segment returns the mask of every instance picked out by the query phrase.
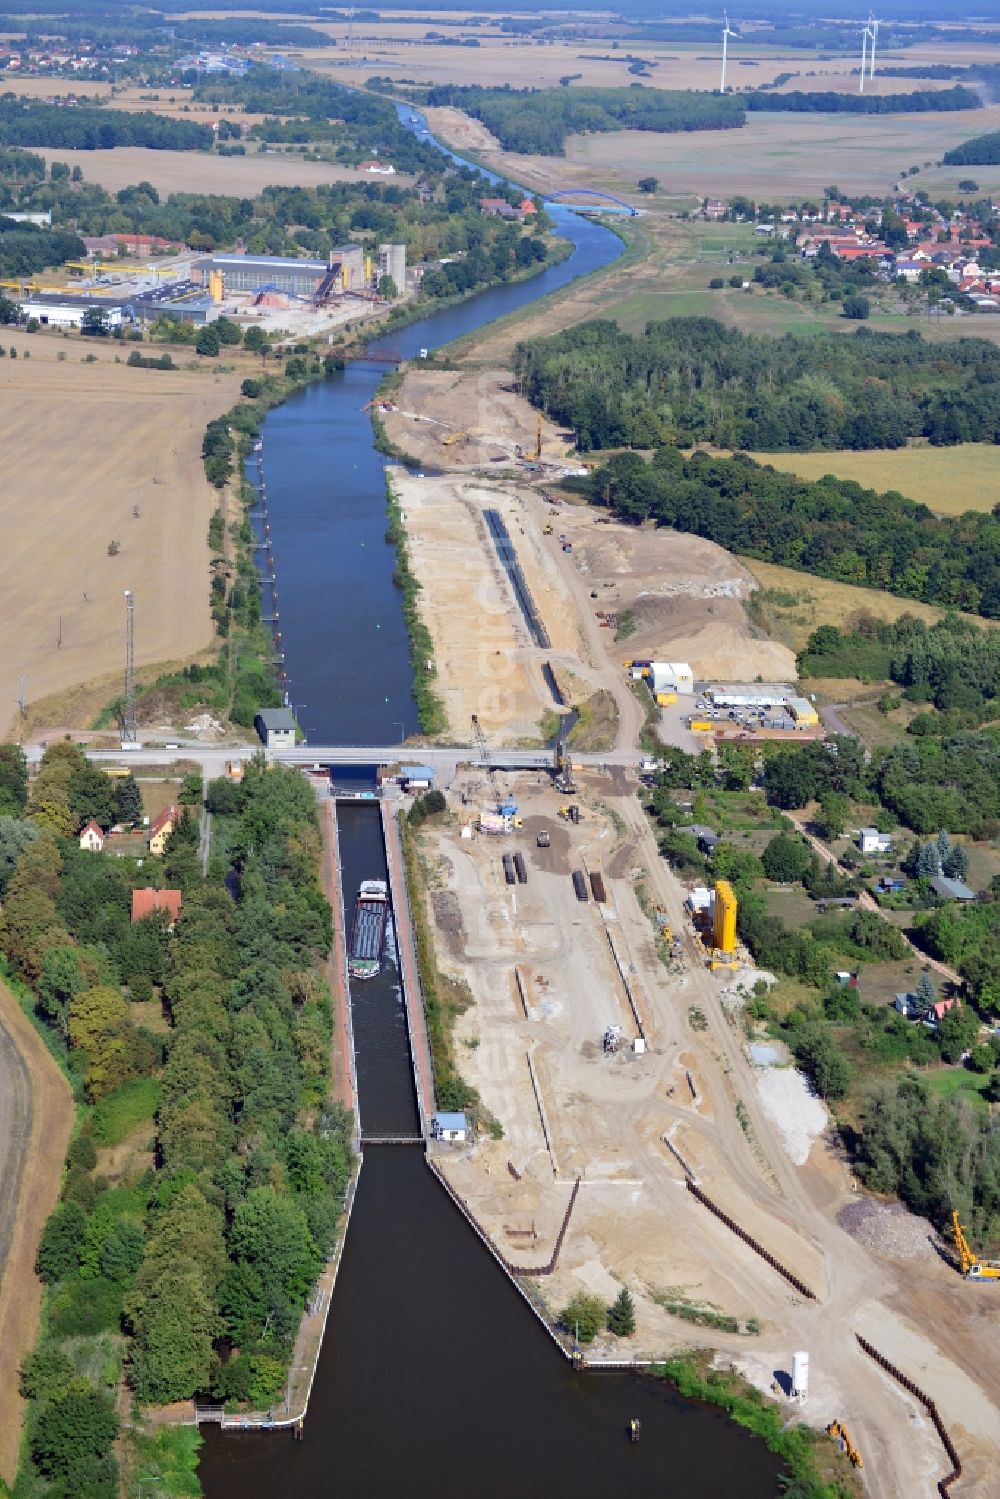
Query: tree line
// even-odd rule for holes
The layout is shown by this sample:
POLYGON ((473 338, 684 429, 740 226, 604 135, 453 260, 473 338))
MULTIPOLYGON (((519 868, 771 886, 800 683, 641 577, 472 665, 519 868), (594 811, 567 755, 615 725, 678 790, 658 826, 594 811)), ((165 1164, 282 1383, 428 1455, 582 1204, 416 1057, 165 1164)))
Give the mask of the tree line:
POLYGON ((1000 441, 1000 350, 984 339, 965 338, 931 343, 914 331, 901 335, 860 328, 853 334, 826 332, 805 338, 743 334, 705 317, 651 321, 641 334, 629 334, 610 321, 590 321, 551 337, 518 344, 514 354, 514 367, 528 397, 558 421, 575 429, 580 449, 708 442, 723 448, 767 451, 901 447, 914 435, 940 446, 969 440, 1000 441))
POLYGON ((944 165, 990 165, 1000 163, 1000 130, 976 136, 952 148, 943 154, 942 161, 944 165))
POLYGON ((887 114, 941 112, 978 109, 982 107, 982 98, 978 93, 964 85, 957 85, 951 89, 933 90, 919 90, 908 93, 873 94, 841 93, 827 91, 753 92, 744 96, 746 107, 750 112, 773 111, 867 114, 887 114))
POLYGON ((87 105, 61 107, 41 101, 27 100, 12 93, 0 95, 0 134, 6 146, 37 146, 82 150, 106 149, 121 146, 138 146, 164 150, 209 150, 214 142, 210 126, 162 116, 147 111, 135 112, 113 110, 87 105))
POLYGON ((112 1396, 119 1370, 94 1356, 109 1334, 125 1334, 125 1373, 140 1403, 159 1403, 204 1394, 266 1406, 281 1388, 303 1305, 331 1248, 350 1169, 350 1118, 328 1101, 331 1004, 320 966, 331 942, 331 915, 319 884, 321 845, 313 792, 296 772, 249 764, 241 787, 226 781, 208 788, 228 853, 200 869, 197 818, 182 816, 161 861, 107 858, 80 851, 75 833, 87 818, 142 813, 134 782, 123 792, 67 742, 50 747, 30 790, 23 754, 13 746, 0 746, 0 945, 10 972, 28 991, 89 1112, 72 1147, 61 1199, 42 1233, 37 1268, 49 1291, 41 1341, 22 1369, 22 1389, 31 1397, 27 1449, 38 1492, 62 1496, 69 1485, 103 1499, 117 1493, 112 1396), (98 1150, 155 1113, 155 1158, 114 1187, 100 1174, 98 1150), (154 881, 183 892, 176 928, 161 914, 130 922, 131 890, 154 881), (139 1006, 153 998, 169 1020, 168 1034, 146 1025, 139 1006), (222 1363, 221 1346, 239 1350, 222 1363))
POLYGON ((705 93, 663 90, 635 85, 626 89, 581 87, 514 91, 509 85, 490 87, 443 85, 422 90, 406 89, 407 96, 431 106, 451 105, 479 119, 500 141, 505 150, 562 156, 567 134, 614 131, 625 129, 664 132, 737 128, 746 121, 742 100, 705 93))
POLYGON ((0 209, 0 277, 10 279, 30 275, 36 271, 82 257, 86 253, 82 240, 73 232, 18 222, 5 218, 0 209))

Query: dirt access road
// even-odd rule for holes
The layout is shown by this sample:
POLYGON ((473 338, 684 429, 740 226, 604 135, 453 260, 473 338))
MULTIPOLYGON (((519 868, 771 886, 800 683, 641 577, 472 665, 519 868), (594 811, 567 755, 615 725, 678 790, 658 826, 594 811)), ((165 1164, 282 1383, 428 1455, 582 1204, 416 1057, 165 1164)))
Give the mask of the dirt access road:
MULTIPOLYGON (((584 1181, 557 1273, 543 1288, 548 1304, 557 1308, 582 1288, 610 1301, 625 1282, 636 1299, 638 1328, 627 1354, 643 1358, 695 1343, 720 1349, 767 1390, 796 1347, 810 1349, 813 1393, 788 1415, 818 1425, 845 1419, 865 1457, 865 1486, 878 1497, 929 1493, 947 1467, 937 1438, 917 1407, 858 1351, 854 1333, 861 1332, 935 1397, 967 1468, 957 1495, 992 1493, 999 1477, 994 1396, 1000 1365, 989 1321, 989 1288, 970 1288, 930 1250, 917 1265, 874 1255, 840 1228, 836 1214, 855 1198, 847 1171, 830 1146, 818 1142, 797 1166, 761 1100, 757 1074, 745 1052, 741 1018, 728 1019, 722 1002, 730 979, 709 973, 696 953, 682 907, 684 891, 657 853, 651 831, 626 781, 587 775, 583 789, 584 822, 576 830, 555 819, 559 799, 543 777, 508 779, 525 823, 515 842, 529 863, 528 885, 505 886, 496 841, 460 839, 455 828, 438 835, 434 904, 439 957, 446 969, 469 983, 477 1000, 459 1022, 456 1037, 463 1070, 504 1127, 504 1139, 449 1156, 447 1173, 497 1240, 519 1265, 546 1260, 576 1174, 584 1181), (691 1197, 665 1135, 688 1162, 706 1192, 817 1292, 817 1303, 806 1302, 691 1197), (663 969, 636 897, 636 869, 684 942, 684 961, 663 969), (692 1328, 657 1304, 665 1294, 763 1324, 757 1337, 692 1328), (620 1024, 628 1041, 637 1031, 611 946, 627 971, 650 1046, 645 1055, 603 1057, 600 1039, 606 1024, 620 1024), (573 868, 602 869, 610 897, 606 908, 577 902, 568 876, 573 868), (550 848, 535 848, 535 832, 549 828, 550 848)), ((598 1352, 613 1356, 614 1344, 602 1339, 598 1352)))
POLYGON ((4 585, 0 598, 0 635, 9 645, 0 655, 0 732, 15 719, 21 674, 29 703, 123 668, 124 590, 133 590, 136 604, 136 658, 138 665, 188 658, 210 644, 208 520, 219 500, 202 472, 201 445, 206 424, 233 405, 239 394, 240 374, 214 375, 210 370, 142 370, 112 362, 117 349, 100 341, 16 333, 19 358, 0 360, 0 397, 4 411, 4 482, 0 496, 0 521, 7 543, 4 585), (82 363, 94 343, 101 345, 94 363, 82 363), (110 543, 118 543, 118 555, 108 556, 110 543))
POLYGON ((10 1485, 15 1478, 24 1405, 18 1394, 18 1370, 22 1357, 33 1345, 38 1328, 42 1288, 33 1269, 42 1227, 57 1201, 65 1155, 73 1125, 74 1109, 71 1089, 7 986, 0 982, 0 1476, 10 1485))

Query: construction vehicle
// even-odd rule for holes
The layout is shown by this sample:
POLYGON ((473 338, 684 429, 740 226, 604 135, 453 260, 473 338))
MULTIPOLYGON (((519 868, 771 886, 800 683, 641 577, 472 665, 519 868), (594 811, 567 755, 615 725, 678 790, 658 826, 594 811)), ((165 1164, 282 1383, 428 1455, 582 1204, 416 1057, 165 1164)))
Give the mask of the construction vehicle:
POLYGON ((536 433, 535 445, 531 457, 532 461, 537 463, 541 457, 542 441, 542 417, 540 411, 537 416, 536 433))
POLYGON ((549 536, 553 534, 553 527, 551 522, 546 522, 543 528, 543 535, 549 536))
POLYGON ((620 1050, 624 1042, 624 1033, 621 1027, 617 1025, 609 1025, 606 1029, 603 1036, 603 1050, 606 1055, 615 1054, 620 1050))
POLYGON ((548 848, 550 845, 550 835, 548 829, 543 829, 537 834, 536 841, 537 848, 548 848))
POLYGON ((564 740, 560 739, 556 742, 554 767, 555 771, 555 788, 565 794, 572 795, 576 793, 578 789, 574 779, 572 762, 564 740))
POLYGON ((842 1449, 854 1467, 860 1469, 864 1467, 863 1460, 859 1451, 853 1442, 846 1426, 842 1421, 834 1420, 825 1428, 828 1434, 841 1445, 842 1449))
POLYGON ((472 723, 480 760, 492 795, 494 810, 492 815, 480 818, 480 826, 485 831, 498 831, 492 819, 499 819, 502 823, 502 831, 510 831, 513 827, 522 825, 517 817, 518 807, 511 801, 502 795, 492 763, 484 732, 477 715, 472 715, 472 723))
POLYGON ((569 804, 560 808, 557 815, 564 820, 577 824, 581 821, 581 816, 579 808, 576 804, 569 804))
POLYGON ((465 438, 466 434, 462 431, 455 431, 443 439, 443 445, 450 446, 459 441, 465 438))
POLYGON ((966 1279, 977 1281, 995 1280, 1000 1282, 1000 1260, 980 1260, 975 1257, 969 1245, 957 1210, 953 1210, 951 1215, 952 1235, 959 1256, 961 1272, 966 1279))

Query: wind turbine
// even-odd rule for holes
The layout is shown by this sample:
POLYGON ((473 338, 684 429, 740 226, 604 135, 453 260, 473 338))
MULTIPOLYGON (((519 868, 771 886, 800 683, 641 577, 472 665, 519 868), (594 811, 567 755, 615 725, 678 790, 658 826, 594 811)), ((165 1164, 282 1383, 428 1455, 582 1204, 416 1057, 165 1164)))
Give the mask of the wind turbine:
POLYGON ((875 75, 875 53, 879 22, 870 13, 869 20, 869 34, 871 45, 869 57, 869 78, 872 79, 875 75))
POLYGON ((726 88, 727 46, 729 37, 734 37, 738 34, 729 28, 728 19, 728 14, 724 10, 724 25, 722 33, 722 54, 721 77, 720 92, 724 95, 726 88))
POLYGON ((866 22, 863 32, 862 45, 862 53, 861 66, 859 80, 859 94, 864 92, 864 83, 868 64, 867 47, 870 34, 870 17, 868 22, 866 22))

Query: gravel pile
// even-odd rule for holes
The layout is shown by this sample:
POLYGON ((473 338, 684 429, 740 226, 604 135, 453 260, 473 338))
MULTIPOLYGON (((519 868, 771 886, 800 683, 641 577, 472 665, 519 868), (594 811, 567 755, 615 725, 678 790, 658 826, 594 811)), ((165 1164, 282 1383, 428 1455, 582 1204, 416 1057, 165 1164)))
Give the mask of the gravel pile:
POLYGON ((838 1222, 851 1236, 866 1247, 892 1258, 905 1260, 932 1259, 936 1257, 932 1242, 933 1230, 927 1221, 910 1213, 901 1203, 888 1204, 867 1200, 859 1200, 844 1207, 838 1215, 838 1222))

